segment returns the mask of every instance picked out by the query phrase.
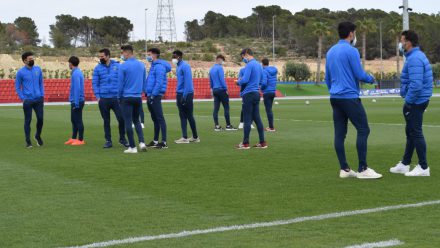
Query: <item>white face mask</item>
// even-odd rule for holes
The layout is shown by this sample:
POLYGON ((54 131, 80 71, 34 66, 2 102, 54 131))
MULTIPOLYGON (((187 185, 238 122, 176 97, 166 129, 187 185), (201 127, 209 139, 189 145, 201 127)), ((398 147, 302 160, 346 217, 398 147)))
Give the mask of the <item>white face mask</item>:
POLYGON ((354 46, 352 47, 356 46, 357 40, 357 38, 355 34, 353 41, 352 39, 351 45, 354 46))
POLYGON ((172 63, 175 65, 177 65, 179 61, 177 60, 179 59, 172 59, 172 63))
POLYGON ((399 47, 399 51, 403 54, 404 54, 405 50, 403 46, 403 43, 399 42, 399 46, 397 47, 399 47))

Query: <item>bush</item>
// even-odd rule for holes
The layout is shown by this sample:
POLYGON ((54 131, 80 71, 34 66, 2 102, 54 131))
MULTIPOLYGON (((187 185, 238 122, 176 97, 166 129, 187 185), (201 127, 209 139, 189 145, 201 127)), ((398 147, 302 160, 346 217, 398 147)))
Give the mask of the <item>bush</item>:
POLYGON ((297 87, 300 87, 299 83, 305 81, 309 79, 311 75, 310 69, 308 65, 304 63, 298 63, 291 61, 290 61, 285 64, 284 68, 286 79, 288 80, 292 78, 297 82, 297 87))
POLYGON ((440 80, 440 63, 439 63, 432 65, 432 68, 434 80, 440 80))
POLYGON ((214 60, 214 56, 211 54, 207 54, 207 53, 203 55, 202 60, 202 61, 211 62, 214 60))
POLYGON ((214 45, 212 42, 212 41, 209 40, 205 42, 202 48, 202 52, 206 53, 210 52, 208 53, 217 53, 218 51, 218 50, 214 45))

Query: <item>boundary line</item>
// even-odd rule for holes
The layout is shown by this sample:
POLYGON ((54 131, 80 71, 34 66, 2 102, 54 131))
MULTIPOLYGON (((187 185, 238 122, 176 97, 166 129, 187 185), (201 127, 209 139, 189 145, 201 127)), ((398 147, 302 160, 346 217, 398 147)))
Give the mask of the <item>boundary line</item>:
POLYGON ((404 244, 405 243, 401 241, 396 239, 392 239, 394 240, 383 241, 371 243, 365 243, 357 245, 350 246, 344 247, 347 248, 375 248, 386 247, 399 246, 404 244))
POLYGON ((226 226, 218 227, 207 229, 199 229, 188 231, 182 231, 177 233, 173 233, 132 237, 124 239, 99 242, 84 245, 65 247, 66 248, 87 248, 106 247, 118 245, 138 243, 140 242, 167 239, 173 239, 212 233, 221 233, 226 232, 261 228, 287 225, 312 221, 318 221, 360 215, 397 210, 404 209, 425 207, 424 206, 440 205, 440 200, 435 200, 433 201, 428 201, 410 204, 405 204, 357 210, 338 212, 313 216, 298 217, 290 219, 267 222, 262 222, 249 224, 226 226))

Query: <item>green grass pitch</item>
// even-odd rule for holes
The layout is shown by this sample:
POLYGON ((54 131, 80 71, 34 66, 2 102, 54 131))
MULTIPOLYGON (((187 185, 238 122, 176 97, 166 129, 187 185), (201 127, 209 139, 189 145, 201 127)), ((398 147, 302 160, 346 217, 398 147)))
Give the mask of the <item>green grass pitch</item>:
MULTIPOLYGON (((24 149, 23 114, 20 107, 0 107, 0 247, 63 247, 147 235, 156 235, 191 230, 278 220, 337 212, 427 201, 440 199, 440 151, 440 98, 433 98, 425 116, 425 131, 428 147, 428 161, 431 167, 431 178, 408 178, 388 173, 389 168, 401 159, 405 143, 401 98, 379 98, 375 104, 368 98, 363 100, 369 118, 371 131, 368 158, 370 167, 385 175, 383 179, 374 181, 342 180, 338 178, 338 165, 333 146, 333 126, 329 100, 311 100, 311 105, 305 105, 304 100, 279 100, 280 105, 274 105, 277 133, 266 133, 269 149, 241 151, 232 148, 242 140, 242 132, 213 132, 212 102, 195 103, 195 113, 201 140, 201 144, 175 145, 172 141, 180 137, 180 126, 175 103, 164 103, 164 109, 168 126, 169 150, 153 150, 133 155, 125 155, 121 146, 106 150, 101 148, 104 143, 102 121, 96 105, 86 105, 84 112, 85 134, 87 145, 83 147, 68 147, 63 145, 71 133, 69 106, 45 106, 44 146, 40 148, 24 149)), ((149 241, 116 247, 342 247, 361 243, 397 239, 406 243, 400 247, 440 247, 440 205, 424 207, 301 223, 282 226, 208 234, 175 239, 149 241)), ((348 159, 352 168, 357 168, 354 127, 350 126, 346 147, 348 159)), ((146 110, 146 127, 144 131, 147 143, 152 139, 152 125, 146 110)), ((232 102, 233 125, 238 125, 240 102, 232 102)), ((113 138, 117 142, 117 129, 112 115, 113 138)), ((251 134, 251 143, 257 142, 257 133, 254 129, 251 134)), ((263 121, 267 124, 261 103, 263 121)), ((413 163, 418 163, 415 155, 413 163)))

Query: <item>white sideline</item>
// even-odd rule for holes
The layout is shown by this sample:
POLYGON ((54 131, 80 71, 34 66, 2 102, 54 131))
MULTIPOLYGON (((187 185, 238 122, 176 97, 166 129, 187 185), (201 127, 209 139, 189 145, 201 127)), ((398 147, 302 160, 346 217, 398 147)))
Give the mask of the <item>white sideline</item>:
POLYGON ((402 245, 405 243, 399 240, 395 239, 393 240, 383 241, 371 243, 365 243, 358 245, 348 246, 344 248, 374 248, 385 247, 389 247, 402 245))
POLYGON ((213 233, 220 233, 230 231, 253 229, 266 227, 270 227, 286 225, 311 221, 316 221, 339 218, 343 217, 367 214, 396 210, 421 207, 435 205, 440 205, 440 200, 435 200, 433 201, 429 201, 410 204, 405 204, 390 206, 358 210, 339 212, 320 215, 292 218, 293 219, 280 220, 269 222, 263 222, 250 224, 226 226, 207 229, 201 229, 189 231, 184 231, 177 233, 162 234, 158 235, 133 237, 124 239, 107 241, 94 243, 83 245, 67 247, 65 248, 85 248, 106 247, 125 244, 131 244, 146 241, 181 238, 190 236, 213 233))
MULTIPOLYGON (((317 100, 328 99, 331 97, 329 96, 286 96, 284 97, 277 97, 276 100, 317 100)), ((359 98, 401 98, 400 96, 396 95, 379 95, 375 96, 362 96, 359 98)), ((57 106, 70 105, 70 103, 68 102, 45 102, 45 105, 50 106, 57 106)), ((22 103, 1 103, 0 107, 5 107, 22 106, 22 103)), ((211 102, 214 100, 212 99, 194 99, 194 102, 211 102)), ((96 105, 98 101, 86 101, 87 106, 88 105, 96 105)), ((176 102, 176 100, 164 100, 161 102, 168 103, 166 102, 171 103, 176 102)), ((230 101, 241 101, 241 98, 231 98, 230 101)), ((433 94, 432 97, 440 97, 440 94, 433 94)))

